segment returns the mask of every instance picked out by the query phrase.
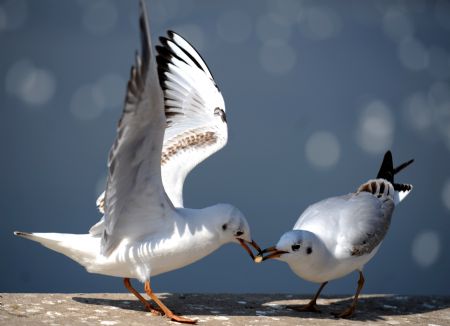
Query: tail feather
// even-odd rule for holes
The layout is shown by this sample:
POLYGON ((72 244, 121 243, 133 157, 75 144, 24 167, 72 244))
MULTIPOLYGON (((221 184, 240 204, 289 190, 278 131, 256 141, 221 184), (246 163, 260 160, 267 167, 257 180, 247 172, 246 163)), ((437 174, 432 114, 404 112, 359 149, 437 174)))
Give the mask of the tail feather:
POLYGON ((395 168, 393 170, 394 175, 399 173, 402 170, 408 166, 415 161, 413 160, 415 159, 412 159, 408 161, 403 163, 395 168))
POLYGON ((392 183, 394 182, 394 174, 393 161, 391 151, 387 151, 384 156, 384 158, 381 166, 376 178, 378 179, 381 178, 386 180, 392 183))
POLYGON ((14 234, 21 237, 37 242, 50 249, 65 255, 84 266, 93 261, 96 257, 100 247, 99 245, 100 241, 100 237, 94 237, 89 234, 77 234, 55 233, 31 233, 19 231, 15 231, 14 234))
POLYGON ((395 204, 397 204, 403 200, 409 193, 413 189, 412 185, 408 184, 402 184, 394 182, 394 175, 398 174, 401 171, 414 162, 414 159, 408 160, 410 161, 405 162, 394 168, 393 165, 392 153, 388 150, 385 154, 381 166, 377 175, 377 179, 381 178, 386 180, 390 182, 393 186, 396 193, 394 197, 395 204))

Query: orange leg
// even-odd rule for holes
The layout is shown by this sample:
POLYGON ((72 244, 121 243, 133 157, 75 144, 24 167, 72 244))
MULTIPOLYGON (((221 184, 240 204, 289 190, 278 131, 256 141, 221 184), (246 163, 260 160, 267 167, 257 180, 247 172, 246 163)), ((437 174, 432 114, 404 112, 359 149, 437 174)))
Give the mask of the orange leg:
POLYGON ((160 315, 163 313, 162 312, 154 307, 136 290, 132 287, 131 283, 129 278, 124 278, 124 284, 128 291, 135 295, 153 315, 160 315))
POLYGON ((162 310, 167 317, 174 321, 182 323, 192 324, 196 324, 198 320, 194 320, 179 316, 174 314, 168 307, 164 305, 154 293, 150 286, 150 282, 146 281, 144 287, 145 291, 150 297, 162 310))
POLYGON ((359 276, 358 285, 352 304, 346 309, 342 312, 338 314, 336 314, 336 317, 341 318, 348 318, 352 316, 356 308, 357 303, 360 292, 364 284, 364 279, 363 275, 361 271, 359 271, 359 276))
POLYGON ((316 305, 316 301, 318 298, 321 292, 325 286, 328 282, 323 282, 325 283, 322 283, 319 289, 313 298, 308 304, 302 307, 294 307, 293 309, 298 311, 311 312, 320 312, 316 305))

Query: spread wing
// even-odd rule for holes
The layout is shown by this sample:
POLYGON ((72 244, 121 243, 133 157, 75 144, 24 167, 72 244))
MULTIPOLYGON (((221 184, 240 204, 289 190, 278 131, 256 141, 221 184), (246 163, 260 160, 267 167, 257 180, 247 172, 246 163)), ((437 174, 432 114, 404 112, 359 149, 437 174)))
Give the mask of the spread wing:
MULTIPOLYGON (((224 101, 222 96, 205 62, 193 47, 184 39, 176 33, 169 31, 167 37, 160 38, 161 46, 156 47, 158 54, 157 59, 160 82, 164 91, 165 114, 167 122, 161 159, 162 178, 165 190, 171 201, 177 207, 183 207, 183 187, 185 179, 190 171, 196 166, 211 155, 225 146, 228 136, 227 124, 224 101)), ((105 207, 104 193, 97 200, 97 206, 103 215, 105 207)), ((92 228, 91 232, 97 233, 97 228, 92 228)), ((101 228, 101 222, 97 226, 101 228)))
POLYGON ((170 213, 173 207, 166 195, 162 184, 160 162, 164 132, 166 125, 163 107, 163 94, 159 84, 155 57, 151 49, 151 41, 149 33, 147 14, 144 2, 140 1, 140 29, 142 54, 136 56, 136 62, 131 71, 130 79, 128 83, 124 108, 118 126, 116 139, 110 151, 108 162, 109 173, 106 188, 104 226, 102 237, 102 252, 105 256, 112 252, 123 239, 134 239, 160 230, 170 217, 170 213))
POLYGON ((156 47, 158 54, 157 59, 160 82, 164 90, 165 112, 168 125, 164 136, 164 142, 161 159, 162 177, 165 189, 173 204, 177 207, 183 207, 183 186, 186 176, 195 166, 220 149, 226 144, 228 135, 224 100, 205 62, 193 47, 184 39, 176 33, 169 31, 167 37, 160 37, 161 46, 156 47))

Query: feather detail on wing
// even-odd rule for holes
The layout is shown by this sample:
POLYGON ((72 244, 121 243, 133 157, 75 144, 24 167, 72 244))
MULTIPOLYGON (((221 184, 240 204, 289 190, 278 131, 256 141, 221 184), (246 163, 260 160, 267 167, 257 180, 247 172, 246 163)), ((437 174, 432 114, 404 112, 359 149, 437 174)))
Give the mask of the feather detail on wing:
POLYGON ((357 256, 371 253, 382 241, 388 229, 394 208, 394 203, 392 198, 387 196, 378 197, 366 191, 335 197, 323 200, 308 207, 299 218, 293 229, 300 229, 319 234, 329 233, 329 236, 324 236, 323 239, 335 239, 326 244, 337 256, 348 257, 353 255, 357 256))
MULTIPOLYGON (((168 38, 159 38, 162 45, 156 47, 158 53, 157 57, 159 80, 164 92, 165 112, 167 127, 165 133, 161 160, 162 178, 165 190, 174 206, 183 208, 183 185, 188 174, 194 167, 226 145, 228 134, 224 100, 205 62, 192 46, 178 34, 168 31, 168 38)), ((105 192, 98 197, 96 204, 100 212, 104 215, 105 209, 105 192)), ((91 232, 97 232, 98 227, 91 230, 91 232)))
POLYGON ((403 170, 414 162, 414 159, 405 162, 394 168, 393 164, 393 160, 391 151, 387 151, 384 156, 381 166, 377 175, 377 180, 371 180, 367 183, 361 187, 374 190, 376 188, 372 187, 366 188, 368 183, 378 182, 378 180, 385 180, 392 184, 393 188, 395 191, 393 195, 394 201, 396 205, 402 201, 410 192, 412 190, 413 186, 409 184, 400 184, 394 182, 394 176, 403 170))
POLYGON ((165 111, 167 125, 161 159, 162 175, 164 186, 169 197, 176 207, 183 207, 183 184, 188 173, 197 165, 211 155, 222 148, 227 143, 227 124, 224 101, 222 96, 205 62, 197 52, 189 43, 176 33, 169 31, 168 36, 160 38, 161 46, 156 47, 158 54, 157 59, 160 82, 164 91, 165 111))
POLYGON ((172 206, 164 191, 161 178, 160 161, 164 132, 166 125, 163 108, 163 94, 159 84, 155 57, 152 52, 145 3, 140 1, 140 27, 142 54, 136 56, 136 62, 131 71, 130 79, 128 83, 123 113, 118 125, 116 139, 110 151, 108 162, 109 173, 106 188, 104 226, 102 237, 102 254, 107 255, 111 253, 123 239, 131 240, 153 232, 162 228, 167 221, 172 206))
MULTIPOLYGON (((349 248, 351 256, 360 256, 371 253, 383 240, 388 230, 395 205, 392 196, 373 197, 366 193, 357 193, 352 198, 353 203, 359 202, 361 206, 359 212, 355 214, 355 221, 352 232, 347 233, 350 238, 351 248, 349 248)), ((357 208, 357 203, 353 205, 357 208)))
POLYGON ((409 184, 402 184, 392 183, 384 179, 372 179, 363 184, 358 188, 357 193, 362 192, 368 192, 379 198, 385 196, 391 198, 394 202, 396 206, 410 193, 413 188, 413 186, 409 184))

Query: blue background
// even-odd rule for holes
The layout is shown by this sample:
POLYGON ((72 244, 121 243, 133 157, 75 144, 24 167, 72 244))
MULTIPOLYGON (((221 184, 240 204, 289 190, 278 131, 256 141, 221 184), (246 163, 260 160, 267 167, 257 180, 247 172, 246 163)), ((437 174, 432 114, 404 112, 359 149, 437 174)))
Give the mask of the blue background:
MULTIPOLYGON (((365 268, 366 282, 364 293, 450 294, 449 226, 450 220, 450 2, 430 1, 174 1, 148 2, 153 40, 170 28, 183 35, 195 45, 207 62, 225 98, 229 125, 229 141, 227 146, 192 172, 185 185, 185 207, 199 208, 222 202, 232 203, 244 212, 252 228, 253 237, 263 247, 273 245, 282 233, 291 228, 302 211, 310 204, 321 199, 354 191, 362 183, 375 176, 385 150, 392 149, 396 164, 415 157, 416 162, 399 176, 397 180, 414 184, 414 191, 396 210, 387 236, 377 255, 365 268)), ((0 0, 0 147, 0 251, 1 255, 0 292, 125 292, 120 279, 87 273, 80 265, 37 244, 13 236, 13 230, 84 233, 101 217, 94 206, 106 174, 106 157, 114 136, 123 101, 125 86, 138 42, 137 1, 104 1, 0 0)), ((198 263, 153 279, 154 291, 189 292, 314 292, 318 285, 300 280, 282 263, 274 261, 259 265, 253 264, 238 245, 227 245, 198 263)), ((353 293, 356 286, 357 274, 330 283, 324 293, 353 293)))

